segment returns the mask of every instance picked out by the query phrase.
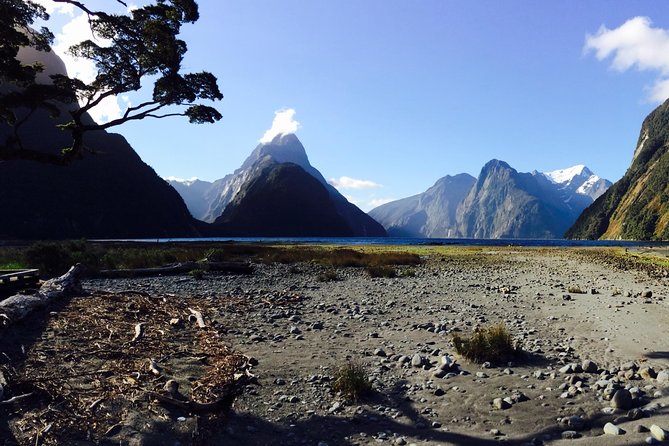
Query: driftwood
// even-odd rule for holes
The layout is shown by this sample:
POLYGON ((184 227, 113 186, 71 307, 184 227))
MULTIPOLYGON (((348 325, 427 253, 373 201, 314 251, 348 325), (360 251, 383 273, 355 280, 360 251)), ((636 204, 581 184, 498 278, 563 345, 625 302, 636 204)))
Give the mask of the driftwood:
POLYGON ((95 276, 103 278, 125 278, 138 277, 161 276, 185 274, 197 269, 208 271, 226 272, 238 274, 248 274, 252 272, 253 268, 249 263, 241 262, 185 262, 163 267, 151 268, 127 269, 105 270, 99 271, 95 276))
POLYGON ((82 265, 78 264, 71 267, 69 271, 60 277, 46 281, 34 295, 26 295, 18 294, 10 297, 0 302, 0 326, 7 326, 25 318, 34 311, 48 305, 53 301, 83 292, 80 282, 81 277, 84 269, 82 265))

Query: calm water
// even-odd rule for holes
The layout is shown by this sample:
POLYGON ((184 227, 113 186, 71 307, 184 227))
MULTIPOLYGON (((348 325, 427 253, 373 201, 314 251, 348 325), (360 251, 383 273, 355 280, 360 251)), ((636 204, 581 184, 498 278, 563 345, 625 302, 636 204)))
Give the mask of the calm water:
POLYGON ((346 245, 435 245, 476 246, 513 246, 536 247, 584 247, 597 246, 620 247, 669 247, 669 242, 633 241, 605 240, 607 241, 552 239, 481 239, 451 238, 411 238, 375 237, 371 238, 359 237, 346 238, 310 237, 275 237, 231 238, 170 238, 123 240, 120 241, 153 242, 165 243, 170 242, 232 242, 255 243, 323 244, 346 245))

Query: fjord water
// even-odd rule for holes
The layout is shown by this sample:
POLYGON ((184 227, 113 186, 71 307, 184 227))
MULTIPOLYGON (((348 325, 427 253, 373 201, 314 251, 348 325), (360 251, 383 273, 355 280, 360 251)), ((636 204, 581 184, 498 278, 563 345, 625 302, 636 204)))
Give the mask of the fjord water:
POLYGON ((609 240, 580 240, 558 239, 483 239, 461 238, 411 238, 389 237, 217 237, 213 238, 169 238, 118 240, 113 241, 155 242, 159 243, 176 242, 201 242, 223 243, 227 242, 252 243, 313 244, 344 245, 421 245, 426 246, 430 245, 441 246, 449 245, 456 246, 508 246, 531 247, 658 247, 669 246, 669 242, 655 241, 609 240))

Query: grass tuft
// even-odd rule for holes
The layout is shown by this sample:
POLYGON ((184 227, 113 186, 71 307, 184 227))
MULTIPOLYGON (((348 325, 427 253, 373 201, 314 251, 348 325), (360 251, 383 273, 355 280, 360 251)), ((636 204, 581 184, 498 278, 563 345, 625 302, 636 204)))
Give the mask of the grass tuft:
POLYGON ((334 270, 329 270, 322 273, 317 276, 317 280, 320 282, 327 282, 338 281, 339 277, 336 271, 334 270))
POLYGON ((385 265, 374 265, 366 267, 366 270, 372 278, 381 278, 379 277, 388 278, 395 278, 397 275, 395 268, 385 265))
POLYGON ((361 364, 352 362, 348 362, 335 371, 333 386, 333 390, 354 401, 359 400, 371 391, 371 385, 368 378, 367 372, 361 364))
POLYGON ((490 327, 477 329, 472 336, 468 338, 464 338, 456 334, 452 339, 456 352, 467 359, 476 363, 490 362, 495 363, 501 363, 524 356, 524 353, 519 343, 514 343, 511 335, 504 324, 501 323, 490 327))

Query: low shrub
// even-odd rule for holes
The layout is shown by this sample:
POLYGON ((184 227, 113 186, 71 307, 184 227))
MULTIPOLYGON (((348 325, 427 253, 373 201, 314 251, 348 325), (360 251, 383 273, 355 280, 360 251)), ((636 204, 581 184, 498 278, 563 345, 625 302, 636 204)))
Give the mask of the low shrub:
POLYGON ((348 362, 336 370, 332 387, 335 392, 339 392, 345 397, 355 401, 359 400, 371 391, 371 385, 369 381, 367 372, 361 364, 352 362, 348 362))
POLYGON ((336 271, 334 270, 329 270, 322 273, 317 276, 317 280, 320 282, 328 282, 335 281, 339 280, 339 278, 336 271))
POLYGON ((472 336, 468 338, 464 338, 456 334, 452 339, 456 352, 467 359, 477 363, 489 362, 496 363, 503 363, 524 356, 524 353, 519 343, 514 343, 511 335, 504 324, 500 324, 489 327, 477 329, 472 336))
POLYGON ((374 266, 369 266, 365 269, 372 278, 377 278, 381 277, 386 278, 393 278, 397 276, 397 272, 393 267, 384 265, 378 265, 374 266))
POLYGON ((197 280, 199 280, 203 279, 204 275, 204 271, 201 269, 194 269, 189 272, 190 276, 197 280))

